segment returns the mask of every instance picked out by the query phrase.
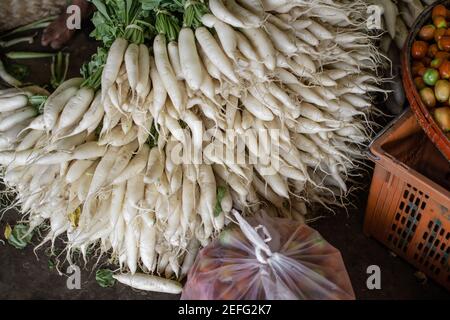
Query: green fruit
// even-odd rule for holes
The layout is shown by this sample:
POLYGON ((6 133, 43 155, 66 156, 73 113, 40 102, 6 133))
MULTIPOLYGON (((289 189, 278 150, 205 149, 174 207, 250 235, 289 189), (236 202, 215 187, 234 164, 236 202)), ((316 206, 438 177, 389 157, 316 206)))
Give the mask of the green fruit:
POLYGON ((426 84, 430 86, 434 86, 437 81, 438 79, 439 81, 439 73, 436 69, 428 68, 425 72, 423 76, 423 79, 426 84))

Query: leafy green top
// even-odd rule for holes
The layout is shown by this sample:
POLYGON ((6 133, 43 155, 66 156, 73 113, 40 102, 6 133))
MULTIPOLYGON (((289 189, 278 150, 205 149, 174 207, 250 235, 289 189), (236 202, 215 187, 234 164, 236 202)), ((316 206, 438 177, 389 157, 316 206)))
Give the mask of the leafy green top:
POLYGON ((108 48, 111 46, 115 39, 121 37, 133 43, 140 44, 144 42, 146 38, 150 38, 154 34, 154 30, 151 24, 145 21, 151 14, 149 10, 143 8, 141 0, 89 0, 96 6, 97 10, 92 19, 95 29, 90 35, 101 42, 108 48))

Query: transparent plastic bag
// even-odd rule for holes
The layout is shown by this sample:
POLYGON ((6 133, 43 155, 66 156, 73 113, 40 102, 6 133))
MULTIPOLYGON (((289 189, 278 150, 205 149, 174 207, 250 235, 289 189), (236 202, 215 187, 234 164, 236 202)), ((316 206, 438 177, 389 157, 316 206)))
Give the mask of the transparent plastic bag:
POLYGON ((225 230, 218 238, 205 248, 201 250, 189 274, 181 299, 186 300, 258 300, 299 299, 304 300, 355 299, 354 292, 339 251, 322 238, 318 232, 304 224, 287 219, 273 218, 263 213, 247 220, 243 219, 237 212, 233 212, 239 224, 225 230))

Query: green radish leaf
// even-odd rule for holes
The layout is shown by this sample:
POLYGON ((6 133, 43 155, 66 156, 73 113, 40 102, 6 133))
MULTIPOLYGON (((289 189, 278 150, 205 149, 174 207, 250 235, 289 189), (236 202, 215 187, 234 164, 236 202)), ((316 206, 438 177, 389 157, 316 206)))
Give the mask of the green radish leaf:
POLYGON ((68 71, 70 58, 70 54, 66 53, 58 52, 58 54, 57 55, 53 57, 51 67, 51 85, 55 90, 63 81, 64 83, 68 71))
POLYGON ((153 148, 157 146, 158 144, 159 134, 154 120, 150 129, 150 134, 147 142, 150 148, 153 148))
POLYGON ((98 11, 105 19, 110 20, 111 20, 108 13, 107 9, 103 1, 99 0, 92 0, 90 1, 94 4, 98 11))
POLYGON ((161 2, 161 0, 141 0, 142 8, 145 10, 153 10, 159 7, 161 2))
POLYGON ((105 48, 98 48, 97 53, 93 55, 90 62, 84 64, 81 68, 80 72, 85 80, 82 85, 83 87, 85 86, 96 89, 100 86, 101 80, 101 74, 107 58, 107 52, 105 48))
POLYGON ((99 285, 104 288, 111 287, 115 284, 115 280, 113 277, 113 273, 111 270, 107 269, 98 269, 96 273, 96 280, 99 285))
POLYGON ((163 0, 160 7, 168 10, 172 12, 176 12, 183 13, 184 11, 184 6, 182 2, 181 1, 173 0, 163 0))
POLYGON ((33 232, 31 232, 27 235, 26 235, 29 229, 30 228, 26 225, 22 224, 19 224, 15 225, 8 239, 8 243, 13 246, 17 249, 24 249, 31 240, 33 235, 33 232))
POLYGON ((9 239, 10 235, 11 237, 12 230, 11 226, 8 224, 7 224, 4 231, 4 236, 6 240, 9 239))
POLYGON ((29 97, 29 102, 32 106, 36 108, 39 114, 43 114, 43 111, 45 103, 48 97, 48 96, 39 95, 36 95, 29 97))
POLYGON ((197 28, 203 25, 202 24, 201 20, 202 16, 210 12, 209 11, 208 7, 203 3, 199 2, 187 2, 184 8, 183 15, 183 25, 187 27, 190 27, 197 28))
POLYGON ((222 186, 218 186, 217 191, 216 204, 214 210, 214 215, 215 217, 219 216, 222 211, 221 202, 223 199, 226 193, 226 188, 222 186))

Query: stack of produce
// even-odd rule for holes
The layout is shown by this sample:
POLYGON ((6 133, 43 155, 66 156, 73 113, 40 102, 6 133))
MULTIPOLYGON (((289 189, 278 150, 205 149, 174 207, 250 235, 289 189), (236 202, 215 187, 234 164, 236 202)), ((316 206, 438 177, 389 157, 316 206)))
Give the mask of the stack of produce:
MULTIPOLYGON (((204 246, 224 228, 233 206, 249 216, 264 204, 270 214, 303 221, 308 206, 317 203, 327 207, 341 203, 349 191, 347 183, 358 168, 363 155, 360 147, 365 146, 369 134, 368 115, 373 110, 370 93, 382 92, 376 70, 383 61, 365 28, 367 8, 363 2, 318 0, 292 1, 285 0, 187 1, 182 2, 138 0, 94 0, 98 10, 93 20, 96 27, 94 34, 105 45, 83 69, 84 79, 71 79, 62 84, 47 100, 40 115, 21 116, 25 102, 1 114, 0 130, 22 130, 20 137, 0 154, 5 184, 17 193, 17 204, 32 228, 49 223, 50 229, 42 244, 64 234, 68 260, 79 249, 85 257, 89 248, 98 248, 118 263, 123 271, 152 273, 178 279, 187 273, 200 245, 204 246), (192 154, 195 161, 177 162, 177 155, 192 154), (267 140, 258 141, 258 131, 268 132, 267 140), (245 163, 235 161, 244 154, 245 163)), ((160 281, 171 292, 176 292, 177 284, 154 278, 146 282, 140 276, 122 275, 119 280, 140 288, 161 290, 160 281)))

